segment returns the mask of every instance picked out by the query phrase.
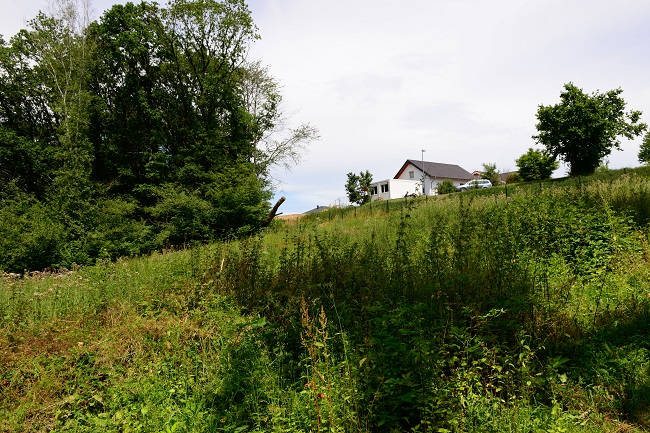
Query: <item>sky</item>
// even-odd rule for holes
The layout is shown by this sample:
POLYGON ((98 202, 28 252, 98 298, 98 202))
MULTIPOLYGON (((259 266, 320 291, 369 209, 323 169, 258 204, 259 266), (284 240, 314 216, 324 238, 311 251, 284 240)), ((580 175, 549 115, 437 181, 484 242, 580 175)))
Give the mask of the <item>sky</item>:
MULTIPOLYGON (((309 144, 301 164, 289 171, 279 170, 273 174, 281 181, 275 199, 285 195, 286 201, 279 210, 286 214, 305 212, 316 207, 347 202, 344 186, 349 172, 370 171, 376 181, 393 177, 407 159, 456 164, 471 172, 481 168, 483 163, 495 163, 501 172, 517 170, 515 160, 531 147, 540 148, 531 137, 536 134, 536 115, 539 105, 557 104, 565 83, 572 82, 589 94, 622 88, 628 110, 643 110, 642 121, 650 124, 650 0, 554 0, 538 1, 504 0, 246 0, 261 38, 250 48, 249 60, 261 60, 282 85, 284 112, 290 115, 290 127, 308 123, 320 129, 320 140, 309 144)), ((47 10, 47 0, 1 0, 4 8, 0 18, 0 32, 7 40, 40 10, 47 10)), ((641 138, 631 141, 622 138, 621 150, 614 150, 607 160, 610 168, 635 167, 641 138)), ((95 18, 112 5, 126 0, 94 0, 95 18)), ((568 168, 562 164, 555 176, 564 176, 568 168)))

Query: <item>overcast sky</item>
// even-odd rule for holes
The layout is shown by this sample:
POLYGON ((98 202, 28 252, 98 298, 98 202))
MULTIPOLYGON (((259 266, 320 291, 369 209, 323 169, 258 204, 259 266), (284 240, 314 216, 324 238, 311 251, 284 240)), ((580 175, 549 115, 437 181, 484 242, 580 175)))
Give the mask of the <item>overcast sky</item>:
MULTIPOLYGON (((283 182, 277 194, 288 198, 280 210, 286 213, 298 213, 345 198, 346 173, 369 170, 377 181, 393 177, 407 158, 424 160, 458 165, 471 172, 481 168, 481 163, 495 163, 500 171, 516 170, 515 160, 535 144, 531 137, 535 132, 537 105, 556 104, 565 83, 572 82, 588 93, 621 87, 628 108, 644 111, 643 122, 650 123, 650 0, 553 0, 539 1, 503 0, 247 0, 262 39, 251 48, 250 59, 260 59, 283 84, 285 111, 292 114, 293 125, 309 122, 320 130, 321 140, 310 145, 302 164, 288 173, 276 173, 283 182)), ((41 9, 47 10, 47 0, 3 0, 0 30, 7 40, 41 9)), ((641 139, 622 142, 622 151, 614 151, 609 158, 610 168, 638 166, 637 155, 641 139)), ((103 10, 123 0, 95 0, 93 4, 97 18, 103 10)))

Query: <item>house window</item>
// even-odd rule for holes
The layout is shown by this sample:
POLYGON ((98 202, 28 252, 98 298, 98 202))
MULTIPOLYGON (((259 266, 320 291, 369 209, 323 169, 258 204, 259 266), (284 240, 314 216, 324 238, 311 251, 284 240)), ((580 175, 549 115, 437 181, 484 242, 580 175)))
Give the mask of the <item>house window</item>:
POLYGON ((382 184, 381 187, 381 192, 383 193, 387 193, 389 190, 389 185, 387 184, 382 184))
POLYGON ((375 185, 376 186, 371 186, 371 194, 373 195, 377 195, 377 186, 375 185))
POLYGON ((415 174, 414 171, 409 171, 409 177, 410 179, 414 179, 415 178, 415 174))

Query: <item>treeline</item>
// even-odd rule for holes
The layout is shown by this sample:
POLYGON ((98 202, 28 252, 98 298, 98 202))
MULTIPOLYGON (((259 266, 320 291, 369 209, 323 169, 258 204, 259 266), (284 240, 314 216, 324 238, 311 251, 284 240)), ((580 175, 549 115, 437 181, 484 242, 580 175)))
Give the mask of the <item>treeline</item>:
POLYGON ((259 37, 244 0, 171 0, 165 9, 151 2, 113 6, 97 21, 89 22, 86 4, 63 0, 51 15, 40 14, 8 41, 0 41, 0 270, 17 271, 92 263, 97 259, 146 253, 162 247, 240 235, 258 229, 268 210, 272 184, 268 169, 274 164, 289 164, 299 158, 301 145, 316 137, 316 130, 307 124, 293 131, 284 128, 278 83, 259 62, 247 62, 246 55, 251 43, 259 37))

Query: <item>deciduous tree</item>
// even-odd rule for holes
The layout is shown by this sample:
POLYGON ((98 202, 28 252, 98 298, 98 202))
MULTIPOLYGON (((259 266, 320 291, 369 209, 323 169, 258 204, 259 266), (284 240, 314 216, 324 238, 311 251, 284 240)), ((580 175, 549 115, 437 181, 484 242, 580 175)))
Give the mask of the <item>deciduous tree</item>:
POLYGON ((603 93, 595 92, 591 95, 587 94, 573 84, 568 82, 560 96, 562 102, 548 106, 540 105, 537 114, 538 122, 536 126, 539 134, 532 137, 540 144, 544 145, 549 155, 560 158, 570 166, 570 175, 580 175, 593 173, 604 157, 611 153, 612 148, 620 148, 619 136, 631 139, 643 133, 648 126, 640 121, 641 111, 625 111, 626 104, 621 95, 623 91, 619 88, 603 93))
POLYGON ((639 162, 647 164, 650 164, 650 132, 646 133, 646 134, 640 147, 640 150, 638 154, 638 158, 639 162))
POLYGON ((252 160, 260 177, 271 177, 271 169, 276 167, 287 170, 300 163, 308 144, 320 138, 318 129, 310 124, 303 124, 294 128, 289 127, 289 117, 282 109, 282 97, 278 80, 271 76, 268 68, 263 66, 260 61, 246 63, 240 68, 241 78, 241 89, 244 105, 251 118, 251 124, 253 139, 252 160))
MULTIPOLYGON (((0 38, 0 201, 13 204, 5 208, 6 221, 29 220, 31 213, 61 229, 48 240, 52 248, 40 244, 43 252, 32 266, 28 254, 13 261, 11 266, 39 267, 50 257, 52 266, 92 262, 93 258, 142 253, 165 245, 210 240, 248 233, 262 226, 268 211, 272 188, 271 166, 288 167, 299 162, 306 143, 317 138, 318 131, 309 124, 290 129, 281 108, 280 85, 259 63, 246 60, 250 45, 258 36, 245 0, 170 0, 164 8, 149 2, 117 4, 94 23, 88 21, 88 0, 52 0, 52 16, 41 13, 7 43, 0 38)), ((14 253, 1 250, 0 270, 3 257, 14 253)))
POLYGON ((372 175, 367 169, 364 173, 363 171, 358 175, 351 172, 347 174, 347 182, 345 186, 348 199, 350 203, 363 204, 371 201, 370 185, 372 182, 372 175))
POLYGON ((527 152, 521 156, 515 161, 518 168, 518 173, 523 181, 531 181, 542 180, 550 178, 553 172, 557 169, 559 164, 555 158, 542 151, 531 148, 529 148, 527 152))

